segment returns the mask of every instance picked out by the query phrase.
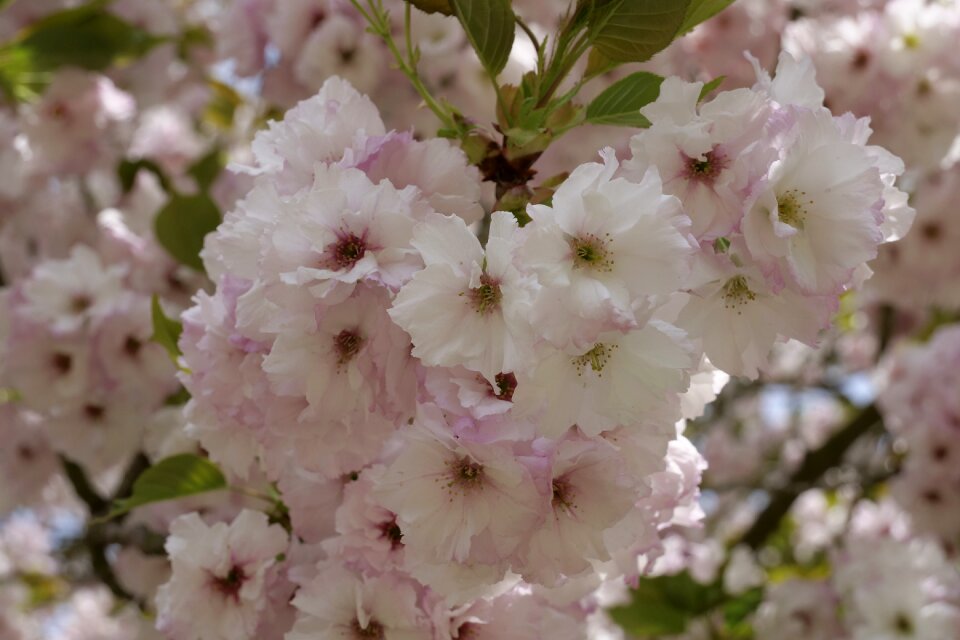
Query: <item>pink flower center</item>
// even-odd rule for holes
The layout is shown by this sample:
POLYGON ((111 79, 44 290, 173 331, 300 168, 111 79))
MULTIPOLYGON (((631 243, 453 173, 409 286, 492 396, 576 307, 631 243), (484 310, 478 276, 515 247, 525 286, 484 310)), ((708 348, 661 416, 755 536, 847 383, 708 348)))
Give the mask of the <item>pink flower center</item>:
POLYGON ((238 565, 234 565, 230 570, 226 576, 222 577, 215 576, 213 580, 213 587, 220 593, 226 597, 236 600, 239 598, 239 592, 246 578, 243 568, 238 565))
POLYGON ((370 639, 381 640, 385 640, 386 637, 384 628, 378 621, 371 619, 366 626, 361 626, 359 620, 355 618, 352 624, 353 635, 356 640, 366 640, 370 639))
POLYGON ((51 363, 55 370, 62 375, 66 375, 71 371, 73 362, 72 356, 68 354, 60 352, 57 352, 52 356, 51 363))
POLYGON ((86 417, 92 421, 97 422, 103 419, 106 412, 105 408, 101 405, 89 404, 84 406, 83 410, 86 417))
POLYGON ((693 158, 687 157, 686 162, 686 172, 689 179, 695 180, 709 184, 713 184, 717 178, 727 167, 729 162, 726 156, 715 147, 700 158, 693 158))
POLYGON ((333 260, 338 267, 342 269, 350 269, 365 256, 367 245, 365 239, 353 233, 349 233, 340 237, 333 249, 333 260))
POLYGON ((471 491, 482 487, 484 480, 484 466, 465 456, 455 459, 449 463, 449 480, 447 487, 452 490, 459 489, 464 492, 471 491))
POLYGON ((481 315, 487 315, 499 307, 502 298, 502 294, 498 282, 486 274, 483 274, 480 279, 481 283, 479 287, 470 290, 469 295, 470 301, 474 309, 481 315))
POLYGON ((344 329, 334 339, 334 348, 338 356, 338 365, 341 366, 346 364, 353 359, 362 347, 364 342, 364 338, 356 332, 344 329))
POLYGON ((571 512, 577 508, 573 501, 574 495, 574 491, 568 479, 564 477, 561 477, 553 480, 552 485, 553 496, 552 497, 552 505, 554 509, 571 512))
POLYGON ((516 377, 513 373, 500 373, 495 376, 496 386, 494 390, 494 394, 498 399, 511 402, 518 383, 516 377))
POLYGON ((378 526, 381 532, 381 537, 390 540, 392 550, 396 550, 404 546, 402 541, 403 533, 396 521, 395 516, 393 519, 382 523, 378 526))
POLYGON ((128 336, 124 343, 123 350, 129 356, 135 358, 139 353, 143 344, 139 339, 134 336, 128 336))

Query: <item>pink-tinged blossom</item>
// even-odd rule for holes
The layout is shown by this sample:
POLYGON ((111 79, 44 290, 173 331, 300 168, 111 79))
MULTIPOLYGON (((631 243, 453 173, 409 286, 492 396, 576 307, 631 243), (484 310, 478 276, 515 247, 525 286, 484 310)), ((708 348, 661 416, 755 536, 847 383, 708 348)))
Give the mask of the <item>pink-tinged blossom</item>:
POLYGON ((884 184, 876 167, 862 146, 846 141, 828 111, 813 112, 801 112, 794 130, 790 133, 783 156, 772 164, 755 197, 750 200, 743 225, 744 236, 751 254, 765 270, 776 273, 775 278, 785 278, 802 293, 837 295, 851 279, 855 268, 876 257, 877 247, 883 240, 882 230, 884 184))
POLYGON ((453 561, 494 564, 510 556, 541 516, 541 498, 529 471, 512 451, 510 443, 478 444, 456 439, 449 431, 442 415, 437 407, 423 406, 412 428, 405 433, 404 445, 396 459, 389 465, 374 491, 377 501, 396 515, 407 553, 428 564, 441 564, 453 561))
POLYGON ((816 344, 819 332, 828 325, 831 314, 836 308, 836 299, 828 296, 805 297, 786 288, 774 293, 758 269, 744 264, 749 258, 741 240, 729 246, 724 253, 704 253, 699 259, 690 283, 690 297, 677 317, 677 324, 699 340, 711 363, 732 375, 755 378, 766 364, 773 345, 780 340, 793 338, 810 345, 816 344))
POLYGON ((172 565, 172 578, 157 592, 158 628, 169 637, 184 640, 200 637, 211 640, 238 640, 258 638, 257 631, 267 603, 265 593, 277 578, 277 558, 288 549, 287 533, 279 525, 269 525, 266 514, 244 510, 231 524, 221 522, 208 527, 195 512, 182 516, 172 523, 166 546, 172 565))
POLYGON ((280 186, 281 193, 291 193, 310 184, 317 164, 339 160, 345 149, 353 145, 356 137, 385 135, 385 129, 376 107, 367 97, 360 94, 345 80, 334 76, 326 81, 317 95, 300 103, 288 112, 280 122, 269 122, 267 130, 257 133, 252 146, 256 162, 255 166, 248 168, 238 167, 254 175, 269 174, 280 186))
POLYGON ((550 454, 551 466, 546 497, 549 503, 545 522, 534 531, 521 554, 525 560, 519 570, 531 583, 555 585, 562 576, 574 577, 591 570, 591 561, 608 561, 610 557, 602 534, 627 515, 639 495, 648 489, 631 476, 618 451, 605 442, 571 437, 560 442, 550 454))
POLYGON ((95 252, 86 246, 79 245, 74 248, 68 260, 49 261, 37 267, 30 278, 22 285, 23 304, 19 308, 19 313, 37 322, 46 323, 54 332, 65 333, 76 330, 101 317, 116 303, 123 290, 124 269, 119 266, 104 266, 95 252))
POLYGON ((579 166, 554 194, 552 206, 532 205, 528 209, 533 221, 524 229, 525 240, 518 257, 526 268, 535 273, 542 288, 536 298, 531 319, 543 336, 560 348, 584 348, 594 344, 599 333, 612 330, 625 330, 637 327, 635 309, 650 307, 651 297, 675 291, 686 279, 696 244, 688 233, 689 221, 676 197, 662 194, 660 179, 655 170, 648 171, 638 183, 615 177, 619 164, 612 149, 602 151, 603 164, 590 163, 579 166))
POLYGON ((385 178, 399 189, 411 185, 416 186, 431 208, 440 213, 459 216, 469 224, 479 221, 483 216, 483 208, 479 202, 481 197, 480 172, 476 167, 469 164, 465 152, 445 139, 414 140, 411 134, 394 133, 375 146, 372 155, 362 155, 362 168, 375 183, 385 178))
POLYGON ((373 492, 379 484, 385 470, 383 466, 378 465, 366 469, 343 486, 342 500, 336 511, 335 526, 337 535, 324 542, 323 546, 330 556, 340 558, 349 565, 377 572, 403 568, 404 550, 403 534, 398 523, 396 514, 378 504, 373 492))
POLYGON ((460 217, 433 214, 416 226, 412 243, 422 256, 425 266, 397 294, 390 312, 391 318, 412 336, 414 354, 428 366, 463 367, 481 373, 493 385, 498 374, 518 371, 531 358, 532 331, 527 319, 535 285, 531 278, 522 274, 513 264, 518 227, 514 218, 510 213, 498 212, 493 215, 488 243, 485 250, 460 217))
POLYGON ((365 282, 396 291, 421 267, 420 258, 410 244, 415 223, 413 210, 416 205, 416 190, 411 188, 398 191, 386 180, 376 185, 360 170, 318 166, 311 189, 287 202, 284 213, 270 233, 270 240, 263 257, 262 269, 277 278, 281 285, 273 297, 281 304, 292 298, 292 305, 303 299, 302 291, 327 304, 334 304, 348 297, 358 283, 365 282))
POLYGON ((624 333, 613 331, 599 334, 594 343, 585 349, 560 350, 549 346, 542 347, 532 372, 519 378, 514 400, 521 414, 535 414, 539 419, 541 435, 559 437, 574 424, 590 436, 619 426, 633 424, 654 414, 669 421, 679 417, 679 395, 689 387, 689 373, 696 363, 692 347, 684 331, 658 320, 651 320, 643 327, 624 333))
POLYGON ((5 515, 16 508, 32 504, 41 499, 42 492, 50 480, 60 469, 61 465, 55 451, 49 443, 40 426, 42 418, 39 414, 24 410, 11 402, 0 404, 0 422, 3 426, 4 444, 0 449, 0 514, 5 515))
POLYGON ((389 53, 376 36, 367 33, 364 22, 339 14, 334 14, 323 20, 319 27, 312 32, 305 42, 293 66, 294 76, 308 91, 321 87, 328 78, 339 77, 347 81, 359 91, 365 93, 376 89, 388 67, 387 62, 389 53))
POLYGON ((313 416, 332 422, 346 422, 356 414, 362 423, 364 414, 372 410, 380 390, 379 376, 392 349, 404 349, 404 345, 390 340, 391 325, 381 297, 376 290, 358 290, 354 296, 331 308, 318 311, 316 331, 308 333, 289 332, 279 335, 262 364, 273 391, 279 395, 305 397, 313 416))
POLYGON ((758 610, 755 625, 759 640, 806 640, 812 637, 835 638, 844 638, 845 634, 837 613, 839 598, 828 583, 824 581, 793 578, 769 586, 765 595, 765 601, 758 610))
POLYGON ((116 87, 109 78, 77 69, 66 69, 56 73, 40 100, 29 108, 24 117, 25 131, 36 154, 37 166, 51 173, 85 173, 96 167, 112 166, 120 156, 129 133, 136 106, 133 98, 116 87))
POLYGON ((468 606, 461 607, 453 611, 442 609, 435 615, 438 637, 460 640, 539 640, 545 638, 553 640, 578 640, 588 637, 585 622, 586 615, 583 609, 575 605, 559 606, 553 604, 527 587, 520 586, 492 599, 480 599, 468 606))
POLYGON ((200 291, 195 298, 196 305, 182 314, 183 332, 179 343, 189 372, 180 372, 179 377, 192 396, 186 408, 189 424, 187 429, 209 451, 215 460, 237 476, 245 477, 255 463, 259 448, 257 437, 264 428, 264 399, 269 391, 269 383, 261 365, 269 346, 245 338, 236 331, 236 297, 250 286, 244 281, 226 278, 213 296, 200 291))
POLYGON ((316 576, 299 589, 293 603, 299 612, 293 629, 285 635, 285 640, 363 640, 369 638, 381 638, 385 640, 434 640, 428 617, 417 605, 417 594, 415 583, 398 575, 386 574, 374 577, 365 577, 333 562, 320 567, 316 576))
POLYGON ((743 197, 764 174, 775 153, 768 143, 764 130, 770 109, 759 93, 746 89, 725 92, 698 107, 703 83, 686 83, 675 77, 664 80, 658 100, 640 110, 651 122, 653 126, 631 138, 632 158, 623 165, 628 175, 642 176, 651 166, 656 167, 663 181, 664 192, 679 197, 692 222, 691 232, 700 241, 712 241, 737 229, 743 214, 743 197))

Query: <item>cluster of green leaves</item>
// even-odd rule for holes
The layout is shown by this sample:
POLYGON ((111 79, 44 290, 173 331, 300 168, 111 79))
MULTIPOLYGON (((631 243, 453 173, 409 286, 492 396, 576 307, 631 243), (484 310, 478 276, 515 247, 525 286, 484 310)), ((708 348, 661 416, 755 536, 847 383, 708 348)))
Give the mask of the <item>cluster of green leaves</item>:
POLYGON ((53 71, 67 65, 97 71, 119 66, 141 57, 164 40, 130 24, 107 10, 108 0, 94 0, 84 5, 54 13, 28 26, 11 41, 0 47, 0 86, 9 98, 16 100, 31 99, 45 85, 53 71))
MULTIPOLYGON (((499 140, 462 117, 456 107, 434 99, 416 76, 417 51, 411 50, 406 58, 395 51, 403 69, 444 124, 438 135, 458 139, 472 162, 480 167, 487 179, 498 183, 498 207, 522 214, 525 202, 533 201, 534 191, 525 186, 534 173, 530 167, 552 142, 570 130, 583 124, 645 127, 650 125, 639 109, 657 99, 663 78, 648 72, 635 72, 610 86, 587 105, 577 104, 576 97, 587 82, 626 63, 644 62, 669 45, 676 38, 730 5, 734 0, 577 0, 562 19, 558 32, 540 39, 513 11, 509 0, 406 0, 420 10, 456 16, 497 91, 498 106, 497 131, 502 136, 499 140), (537 52, 537 68, 525 75, 519 85, 502 85, 497 81, 511 54, 518 28, 530 39, 537 52), (586 55, 589 61, 580 79, 567 81, 577 64, 586 55), (560 95, 560 88, 573 85, 560 95)), ((390 43, 386 17, 381 13, 373 30, 390 43)), ((719 79, 705 90, 716 89, 719 79)), ((414 48, 408 37, 408 49, 414 48)), ((367 0, 372 8, 377 2, 367 0)))
POLYGON ((703 584, 697 582, 687 571, 674 575, 641 578, 637 587, 631 591, 631 600, 628 604, 612 608, 609 612, 613 620, 636 638, 653 638, 684 633, 693 620, 709 615, 709 623, 716 632, 716 636, 733 640, 745 640, 752 637, 748 618, 759 606, 763 598, 763 590, 757 587, 738 594, 727 594, 718 582, 703 584))

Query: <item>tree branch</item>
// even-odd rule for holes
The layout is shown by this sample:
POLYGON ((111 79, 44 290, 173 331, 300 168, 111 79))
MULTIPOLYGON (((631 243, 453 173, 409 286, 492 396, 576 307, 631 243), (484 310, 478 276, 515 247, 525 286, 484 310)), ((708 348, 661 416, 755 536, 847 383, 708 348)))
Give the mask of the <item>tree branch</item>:
POLYGON ((865 408, 818 449, 808 452, 801 465, 794 473, 784 487, 772 492, 769 503, 739 542, 755 549, 760 548, 779 527, 781 521, 799 495, 814 484, 830 469, 840 464, 849 448, 862 436, 877 424, 882 422, 882 417, 874 404, 865 408))

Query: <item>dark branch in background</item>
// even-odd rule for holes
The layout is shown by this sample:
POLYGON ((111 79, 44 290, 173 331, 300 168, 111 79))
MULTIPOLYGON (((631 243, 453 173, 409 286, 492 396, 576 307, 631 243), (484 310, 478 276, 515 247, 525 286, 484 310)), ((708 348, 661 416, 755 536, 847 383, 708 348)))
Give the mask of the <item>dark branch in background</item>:
MULTIPOLYGON (((117 578, 110 564, 107 554, 108 547, 113 544, 127 542, 136 544, 139 540, 148 541, 143 532, 136 532, 128 541, 119 536, 119 520, 115 522, 97 522, 96 519, 107 514, 114 500, 130 496, 135 479, 151 464, 144 454, 138 453, 127 469, 111 500, 104 499, 91 484, 82 467, 64 456, 60 456, 64 471, 78 497, 87 505, 91 518, 82 537, 78 542, 89 554, 91 569, 95 577, 119 599, 134 603, 143 611, 147 604, 123 587, 117 578)), ((150 549, 143 549, 148 553, 155 553, 156 542, 151 540, 150 549)))
POLYGON ((108 501, 101 497, 95 489, 91 485, 83 469, 76 463, 61 455, 60 458, 66 475, 78 497, 86 504, 90 512, 91 516, 96 517, 105 514, 109 506, 108 501))
POLYGON ((740 541, 753 549, 759 549, 779 527, 782 520, 800 494, 812 486, 830 469, 839 465, 852 445, 883 419, 875 405, 868 405, 848 423, 819 448, 808 452, 801 465, 782 489, 772 491, 769 503, 740 541))

